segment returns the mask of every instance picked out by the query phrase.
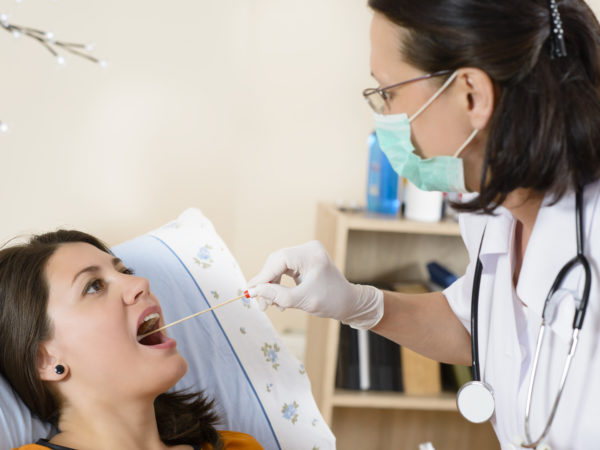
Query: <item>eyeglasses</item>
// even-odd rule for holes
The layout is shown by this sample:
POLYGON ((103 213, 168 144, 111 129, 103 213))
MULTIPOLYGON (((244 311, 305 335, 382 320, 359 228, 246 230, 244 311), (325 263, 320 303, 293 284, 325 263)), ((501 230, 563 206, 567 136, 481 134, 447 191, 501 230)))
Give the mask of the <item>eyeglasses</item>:
POLYGON ((389 106, 389 95, 386 91, 418 81, 449 74, 453 71, 449 70, 442 70, 398 83, 382 88, 368 88, 363 91, 363 95, 368 104, 376 113, 383 114, 389 106))

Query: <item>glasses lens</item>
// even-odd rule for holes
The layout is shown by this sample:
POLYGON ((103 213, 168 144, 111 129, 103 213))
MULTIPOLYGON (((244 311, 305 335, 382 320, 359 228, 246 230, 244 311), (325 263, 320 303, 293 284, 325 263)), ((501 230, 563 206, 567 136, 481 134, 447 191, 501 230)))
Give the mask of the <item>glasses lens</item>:
POLYGON ((375 92, 365 97, 370 106, 376 113, 381 114, 385 111, 386 103, 382 96, 379 92, 375 92))

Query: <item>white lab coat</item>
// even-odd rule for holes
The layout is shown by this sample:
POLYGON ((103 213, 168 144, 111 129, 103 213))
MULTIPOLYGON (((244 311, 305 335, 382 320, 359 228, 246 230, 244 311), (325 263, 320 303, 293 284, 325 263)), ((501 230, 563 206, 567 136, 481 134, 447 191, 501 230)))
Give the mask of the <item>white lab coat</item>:
MULTIPOLYGON (((515 219, 507 209, 499 208, 495 217, 462 213, 460 220, 461 232, 469 253, 470 262, 465 275, 444 291, 451 307, 466 328, 470 331, 471 294, 477 255, 485 226, 486 230, 481 247, 482 273, 479 306, 479 348, 482 379, 493 388, 496 406, 492 422, 503 450, 522 448, 514 443, 517 436, 525 437, 524 424, 528 387, 544 301, 557 274, 564 264, 576 255, 575 194, 569 192, 554 206, 546 198, 539 212, 524 258, 516 291, 513 284, 515 219)), ((591 292, 578 346, 553 424, 545 441, 553 449, 600 449, 600 180, 587 186, 584 192, 585 253, 592 268, 591 292)), ((567 276, 548 327, 535 386, 531 418, 532 439, 536 439, 544 428, 557 392, 571 338, 575 304, 583 283, 583 270, 579 268, 567 276)))

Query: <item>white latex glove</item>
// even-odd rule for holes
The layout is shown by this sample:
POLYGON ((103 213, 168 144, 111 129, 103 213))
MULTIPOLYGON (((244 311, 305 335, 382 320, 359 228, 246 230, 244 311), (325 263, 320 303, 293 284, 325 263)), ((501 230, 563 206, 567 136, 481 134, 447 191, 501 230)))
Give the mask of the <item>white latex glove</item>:
POLYGON ((298 308, 316 316, 336 319, 357 329, 370 329, 378 323, 383 315, 383 293, 375 287, 349 283, 336 267, 321 243, 317 241, 312 241, 302 245, 276 251, 269 256, 261 272, 248 283, 250 297, 256 297, 263 311, 269 305, 274 304, 284 308, 298 308), (283 273, 290 276, 297 282, 295 287, 284 287, 279 284, 283 273))

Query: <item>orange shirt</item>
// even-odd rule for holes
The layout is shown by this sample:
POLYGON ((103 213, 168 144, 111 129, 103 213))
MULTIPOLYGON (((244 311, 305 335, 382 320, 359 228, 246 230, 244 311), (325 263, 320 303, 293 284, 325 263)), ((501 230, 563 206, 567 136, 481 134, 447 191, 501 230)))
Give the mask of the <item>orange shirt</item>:
MULTIPOLYGON (((224 449, 229 450, 263 450, 263 447, 250 435, 238 432, 220 430, 219 433, 220 434, 224 444, 224 449)), ((48 450, 48 447, 37 444, 28 444, 12 450, 48 450)), ((202 450, 213 450, 213 445, 208 444, 202 447, 202 450)))
MULTIPOLYGON (((224 444, 224 449, 231 450, 263 450, 263 448, 255 438, 250 435, 238 432, 220 430, 219 433, 220 434, 224 444)), ((212 450, 213 446, 209 444, 206 448, 206 450, 212 450)), ((204 446, 201 448, 204 450, 204 446)))

